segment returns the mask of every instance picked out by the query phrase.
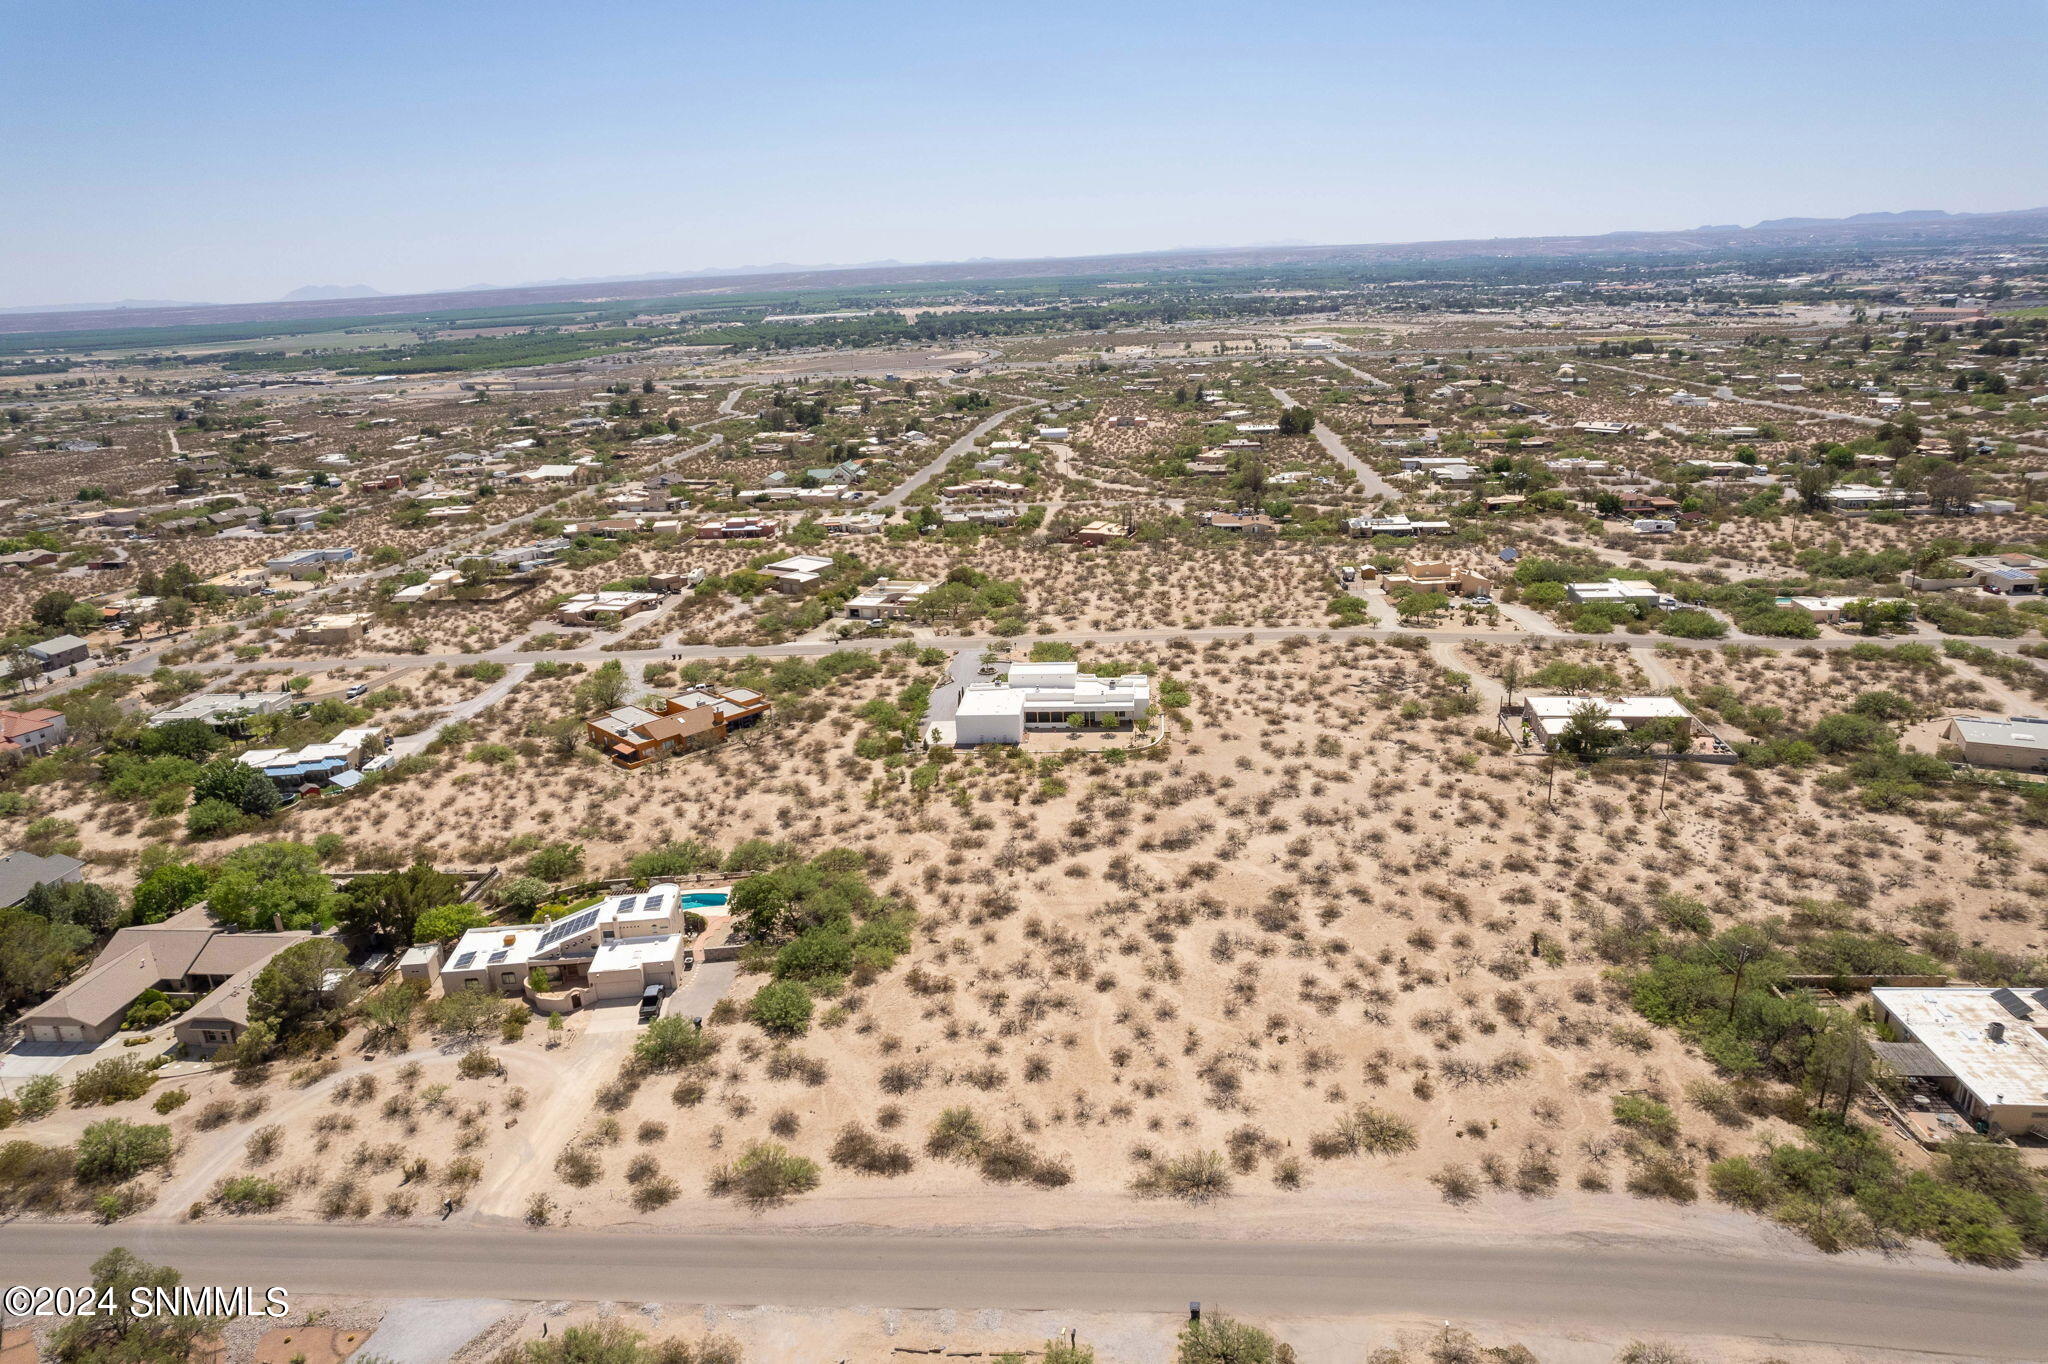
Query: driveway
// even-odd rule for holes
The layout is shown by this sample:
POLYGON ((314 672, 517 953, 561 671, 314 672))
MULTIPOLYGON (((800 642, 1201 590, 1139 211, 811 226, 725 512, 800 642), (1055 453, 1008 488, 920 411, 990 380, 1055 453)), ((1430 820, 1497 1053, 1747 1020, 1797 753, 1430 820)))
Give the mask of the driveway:
POLYGON ((1043 405, 1042 400, 1030 400, 997 412, 948 445, 930 462, 912 474, 896 487, 871 504, 874 509, 888 509, 900 507, 910 494, 941 472, 956 458, 973 448, 976 442, 1017 412, 1043 405))
MULTIPOLYGON (((1368 463, 1353 452, 1334 431, 1319 421, 1313 431, 1315 438, 1330 457, 1357 476, 1361 490, 1367 495, 1392 499, 1399 495, 1399 491, 1368 463)), ((1301 406, 1288 392, 1276 387, 1269 390, 1284 406, 1289 408, 1301 406)))
POLYGON ((982 654, 986 651, 980 647, 965 647, 954 651, 948 665, 947 680, 934 688, 929 698, 926 711, 920 723, 920 736, 928 736, 932 729, 940 730, 941 742, 950 743, 954 736, 954 722, 963 689, 971 683, 985 679, 980 674, 982 654))

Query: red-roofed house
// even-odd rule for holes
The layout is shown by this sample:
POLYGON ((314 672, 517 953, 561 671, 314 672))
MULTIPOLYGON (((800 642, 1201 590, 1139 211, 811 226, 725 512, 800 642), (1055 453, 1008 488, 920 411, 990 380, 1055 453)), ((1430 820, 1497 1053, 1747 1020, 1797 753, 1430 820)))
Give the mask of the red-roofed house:
POLYGON ((54 709, 37 709, 23 712, 0 710, 0 756, 39 756, 64 743, 69 733, 64 715, 54 709))

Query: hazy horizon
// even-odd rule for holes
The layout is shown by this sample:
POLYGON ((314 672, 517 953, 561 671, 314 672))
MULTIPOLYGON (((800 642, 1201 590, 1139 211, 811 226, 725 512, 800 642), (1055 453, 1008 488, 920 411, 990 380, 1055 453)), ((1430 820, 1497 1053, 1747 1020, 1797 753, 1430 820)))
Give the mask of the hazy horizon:
POLYGON ((0 100, 12 136, 0 151, 14 210, 0 249, 0 307, 141 301, 268 302, 307 285, 366 285, 386 294, 760 266, 1089 256, 1275 240, 1337 244, 1607 233, 1915 209, 1986 213, 2048 204, 2048 128, 1994 117, 2048 59, 2039 5, 1993 2, 1952 26, 1899 3, 1768 7, 1745 0, 1699 17, 1599 2, 1554 12, 1493 2, 1410 7, 1286 2, 1262 7, 1048 4, 1025 14, 966 13, 913 4, 612 5, 599 19, 546 6, 459 1, 423 8, 377 0, 317 13, 228 0, 193 11, 118 0, 87 9, 32 0, 10 12, 20 61, 0 100), (1896 80, 1899 32, 1911 31, 1922 71, 1970 69, 1979 101, 1933 79, 1896 80))

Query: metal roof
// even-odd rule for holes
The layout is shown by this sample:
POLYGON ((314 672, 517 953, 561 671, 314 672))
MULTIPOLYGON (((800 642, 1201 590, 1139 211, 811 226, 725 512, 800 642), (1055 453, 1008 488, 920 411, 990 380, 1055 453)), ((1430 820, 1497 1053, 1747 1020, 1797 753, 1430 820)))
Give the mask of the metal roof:
POLYGON ((1907 1078, 1954 1078, 1954 1071, 1938 1058, 1933 1051, 1921 1043, 1873 1041, 1869 1044, 1873 1053, 1899 1076, 1907 1078))

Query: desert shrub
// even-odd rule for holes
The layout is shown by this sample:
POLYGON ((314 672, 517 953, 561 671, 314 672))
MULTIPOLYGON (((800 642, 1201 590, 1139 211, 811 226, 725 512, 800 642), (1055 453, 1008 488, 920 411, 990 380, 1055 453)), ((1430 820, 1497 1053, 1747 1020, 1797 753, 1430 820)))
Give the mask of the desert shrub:
POLYGON ((212 1203, 232 1213, 239 1214, 271 1211, 284 1201, 283 1191, 271 1180, 252 1175, 244 1175, 225 1179, 215 1186, 211 1196, 212 1203))
POLYGON ((600 1163, 587 1150, 579 1146, 572 1146, 562 1150, 555 1163, 555 1170, 565 1183, 578 1188, 587 1187, 595 1182, 601 1172, 600 1163))
POLYGON ((925 1144, 926 1154, 939 1159, 970 1160, 977 1157, 986 1139, 986 1133, 977 1115, 970 1108, 954 1107, 943 1111, 932 1127, 925 1144))
POLYGON ((160 1115, 167 1115, 177 1110, 190 1100, 189 1092, 181 1088, 174 1088, 162 1091, 152 1103, 153 1110, 160 1115))
POLYGON ((721 1044, 717 1034, 702 1028, 689 1019, 680 1017, 663 1017, 649 1024, 634 1044, 633 1065, 642 1070, 652 1072, 673 1071, 704 1064, 716 1055, 721 1044))
POLYGON ((1231 1177, 1223 1156, 1215 1151, 1193 1151, 1176 1156, 1149 1161, 1131 1183, 1132 1192, 1142 1197, 1172 1197, 1191 1202, 1207 1202, 1231 1193, 1231 1177))
POLYGON ((1311 1137, 1311 1152, 1318 1157, 1326 1159, 1361 1153, 1389 1155, 1405 1153, 1416 1146, 1416 1135, 1412 1125, 1393 1115, 1366 1105, 1359 1105, 1330 1131, 1311 1137))
POLYGON ((1679 1131, 1676 1117, 1668 1105, 1641 1095, 1618 1095, 1612 1101, 1612 1113, 1616 1124, 1666 1145, 1675 1143, 1679 1131))
POLYGON ((907 1147, 899 1143, 884 1141, 856 1122, 846 1124, 837 1135, 829 1152, 829 1158, 833 1164, 865 1174, 893 1177, 906 1173, 913 1167, 914 1161, 907 1147))
POLYGON ((1697 1197, 1697 1183, 1691 1167, 1682 1159, 1672 1154, 1658 1152, 1646 1155, 1636 1163, 1626 1184, 1630 1191, 1644 1197, 1658 1197, 1681 1203, 1692 1203, 1697 1197))
POLYGON ((494 1076, 501 1072, 502 1066, 495 1056, 485 1048, 478 1046, 465 1051, 458 1064, 458 1074, 464 1079, 479 1079, 494 1076))
POLYGON ((1782 1190, 1770 1173, 1748 1157, 1735 1156, 1714 1162, 1707 1168, 1708 1189, 1716 1199, 1751 1211, 1766 1211, 1781 1196, 1782 1190))
POLYGON ((715 1168, 709 1179, 709 1192, 715 1196, 731 1196, 751 1206, 762 1207, 779 1205, 793 1196, 812 1191, 820 1183, 820 1172, 815 1162, 792 1153, 775 1142, 751 1144, 738 1159, 715 1168))
POLYGON ((1064 1159, 1042 1155, 1015 1133, 1006 1131, 1002 1136, 982 1142, 977 1158, 977 1165, 983 1177, 997 1183, 1029 1182, 1044 1188, 1061 1187, 1072 1181, 1071 1167, 1064 1159))
POLYGON ((631 1200, 637 1211, 646 1212, 665 1206, 679 1196, 680 1189, 674 1180, 666 1176, 656 1176, 635 1183, 631 1200))
POLYGON ((75 1171, 75 1155, 70 1148, 45 1146, 25 1140, 16 1140, 0 1145, 0 1209, 44 1211, 53 1210, 61 1206, 75 1171))
POLYGON ((1472 1201, 1478 1196, 1478 1182, 1470 1169, 1464 1166, 1452 1164, 1445 1167, 1430 1177, 1431 1183, 1436 1186, 1445 1201, 1458 1206, 1472 1201))
POLYGON ((1294 1353, 1263 1330, 1218 1313, 1187 1323, 1179 1338, 1176 1364, 1289 1364, 1294 1353))
POLYGON ((1875 1244, 1875 1231, 1868 1216, 1855 1203, 1839 1198, 1796 1195, 1780 1201, 1772 1211, 1776 1219, 1801 1232, 1817 1247, 1829 1253, 1865 1248, 1875 1244))
POLYGON ((747 1007, 747 1019, 768 1032, 781 1035, 800 1035, 807 1031, 813 1012, 813 1003, 809 990, 800 982, 793 980, 779 980, 764 986, 753 996, 747 1007))
POLYGON ((151 1168, 168 1164, 173 1153, 169 1126, 150 1124, 134 1124, 115 1117, 92 1124, 82 1133, 76 1147, 76 1177, 82 1183, 111 1183, 131 1178, 151 1168))
POLYGON ((24 1120, 39 1120, 54 1112, 62 1095, 62 1083, 55 1075, 39 1075, 26 1082, 16 1096, 20 1117, 24 1120))
POLYGON ((139 1057, 110 1057, 96 1063, 79 1074, 71 1083, 70 1100, 73 1107, 97 1106, 139 1098, 152 1086, 155 1076, 149 1065, 139 1057))
POLYGON ((274 1158, 282 1143, 283 1128, 276 1124, 270 1124, 258 1129, 249 1135, 245 1143, 245 1154, 252 1164, 263 1164, 274 1158))

